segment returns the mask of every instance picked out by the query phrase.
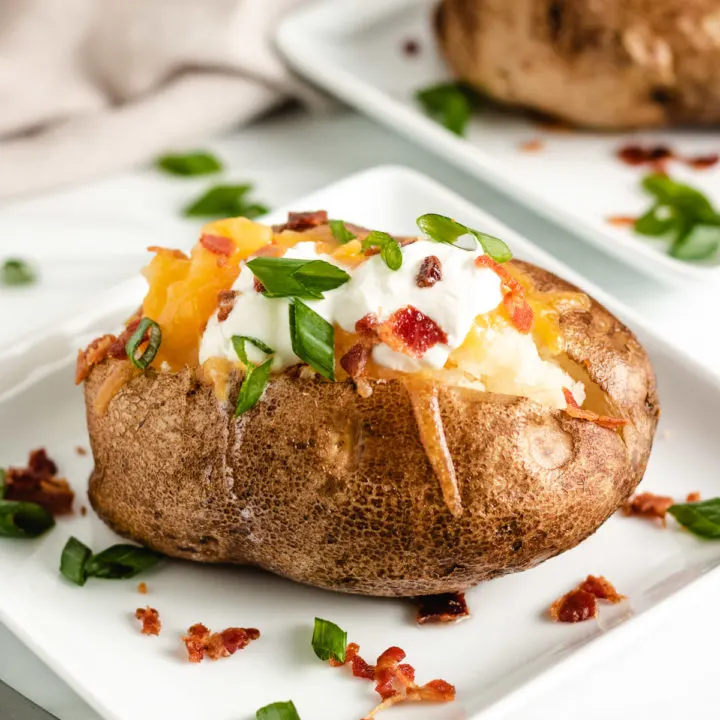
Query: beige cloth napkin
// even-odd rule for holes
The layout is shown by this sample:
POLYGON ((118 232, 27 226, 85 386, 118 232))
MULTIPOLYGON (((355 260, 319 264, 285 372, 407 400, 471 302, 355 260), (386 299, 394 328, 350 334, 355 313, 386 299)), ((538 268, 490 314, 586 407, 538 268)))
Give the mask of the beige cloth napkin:
POLYGON ((253 118, 286 97, 302 95, 304 89, 290 74, 275 51, 272 34, 280 16, 301 0, 0 0, 0 198, 84 180, 147 160, 174 146, 253 118))

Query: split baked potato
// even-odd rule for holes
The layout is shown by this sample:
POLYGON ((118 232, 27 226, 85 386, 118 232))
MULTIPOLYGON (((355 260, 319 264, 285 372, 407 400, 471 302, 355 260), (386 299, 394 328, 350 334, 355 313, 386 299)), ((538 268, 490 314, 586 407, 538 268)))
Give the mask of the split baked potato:
MULTIPOLYGON (((180 341, 165 309, 184 316, 183 326, 192 325, 176 285, 194 278, 192 264, 210 259, 219 268, 218 255, 197 246, 190 259, 160 251, 146 273, 151 286, 141 313, 163 318, 161 349, 147 368, 137 369, 124 353, 129 335, 101 338, 79 357, 79 380, 84 380, 89 434, 95 464, 88 491, 93 508, 116 532, 169 556, 202 562, 255 565, 296 581, 336 591, 383 596, 416 596, 461 591, 483 580, 528 568, 573 547, 595 531, 634 490, 646 467, 659 412, 654 374, 647 356, 632 332, 602 307, 553 274, 520 260, 503 263, 499 283, 504 301, 488 316, 514 334, 518 315, 508 298, 512 287, 532 313, 531 326, 523 329, 548 364, 584 390, 584 401, 577 404, 564 386, 561 405, 494 390, 491 378, 459 380, 448 368, 470 367, 451 352, 443 369, 409 372, 384 369, 370 357, 361 372, 349 361, 345 334, 336 323, 335 348, 338 358, 334 382, 300 359, 268 376, 266 387, 254 406, 237 415, 238 397, 256 361, 218 363, 197 353, 200 336, 180 341), (194 359, 176 353, 195 344, 194 359), (184 276, 174 265, 188 262, 184 276)), ((334 245, 324 215, 315 213, 310 227, 264 229, 240 255, 258 252, 269 258, 301 240, 321 244, 323 256, 349 268, 355 261, 384 268, 387 253, 375 254, 364 230, 351 225, 355 240, 334 245)), ((226 231, 237 248, 256 227, 247 221, 240 227, 206 230, 204 238, 226 231)), ((200 333, 219 327, 216 297, 197 328, 200 333)), ((255 293, 264 291, 241 259, 236 272, 253 280, 255 293)), ((412 247, 405 238, 399 245, 407 267, 412 247)), ((205 300, 192 285, 195 311, 205 300)), ((221 293, 241 281, 224 278, 221 293)), ((262 297, 247 302, 280 302, 262 297)))
POLYGON ((580 126, 609 129, 677 125, 712 125, 720 123, 720 7, 713 0, 514 0, 440 0, 437 19, 437 36, 440 48, 456 76, 503 103, 537 110, 580 126))

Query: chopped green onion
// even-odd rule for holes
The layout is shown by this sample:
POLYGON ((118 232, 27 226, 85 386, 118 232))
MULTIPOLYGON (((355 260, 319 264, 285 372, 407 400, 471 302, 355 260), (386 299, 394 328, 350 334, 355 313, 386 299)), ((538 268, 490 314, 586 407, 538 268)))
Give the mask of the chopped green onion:
POLYGON ((72 582, 80 586, 84 585, 87 579, 87 563, 92 555, 92 551, 82 542, 71 536, 64 547, 61 555, 60 566, 60 571, 62 575, 72 582))
POLYGON ((262 341, 256 338, 249 336, 240 336, 234 335, 231 339, 234 348, 239 358, 244 365, 248 366, 251 364, 248 359, 244 343, 249 342, 267 355, 273 355, 275 351, 262 341))
POLYGON ((422 233, 435 242, 454 245, 459 238, 469 234, 475 237, 487 255, 498 263, 505 263, 513 257, 509 248, 503 241, 496 237, 475 229, 470 228, 448 217, 433 213, 429 213, 419 217, 416 222, 422 233))
POLYGON ((256 713, 256 720, 301 720, 292 701, 277 702, 259 709, 256 713))
POLYGON ((184 176, 196 176, 209 174, 221 171, 224 168, 222 163, 216 156, 207 152, 200 151, 181 154, 168 154, 157 159, 156 164, 157 168, 170 174, 184 176))
POLYGON ((331 263, 321 260, 307 260, 283 258, 260 258, 250 260, 247 265, 263 286, 266 297, 274 298, 281 297, 299 297, 307 299, 324 299, 323 292, 337 288, 350 280, 349 274, 331 263))
POLYGON ((220 185, 212 187, 204 193, 196 200, 184 209, 184 215, 191 217, 234 217, 239 216, 253 219, 268 212, 268 208, 264 204, 248 201, 247 196, 254 186, 248 183, 237 185, 220 185))
POLYGON ((268 383, 273 361, 272 357, 261 364, 257 366, 249 365, 238 396, 236 407, 235 416, 239 416, 254 407, 261 398, 268 383))
POLYGON ((710 539, 720 539, 720 498, 714 498, 702 502, 679 504, 671 506, 668 511, 677 521, 695 535, 710 539))
POLYGON ((160 326, 153 320, 149 318, 142 318, 136 330, 131 336, 125 346, 126 353, 133 365, 140 369, 146 369, 155 357, 159 349, 161 343, 162 337, 160 326), (144 341, 144 337, 149 328, 149 338, 147 347, 140 357, 136 357, 136 352, 139 346, 144 341))
POLYGON ((342 220, 330 220, 329 224, 331 232, 336 241, 341 244, 345 244, 356 238, 356 235, 349 231, 342 220))
POLYGON ((108 548, 100 553, 91 557, 88 561, 86 567, 88 576, 106 579, 124 579, 131 578, 142 572, 155 566, 160 559, 160 555, 144 547, 126 544, 118 544, 108 548))
POLYGON ((396 239, 387 233, 379 231, 371 231, 366 237, 362 244, 363 251, 371 247, 380 247, 380 257, 389 269, 396 271, 402 266, 402 252, 399 244, 396 239))
POLYGON ((56 524, 51 513, 43 507, 34 503, 5 500, 0 500, 0 537, 23 538, 34 538, 40 536, 56 524))
POLYGON ((424 112, 454 134, 461 136, 464 134, 471 115, 472 106, 466 88, 459 83, 441 83, 417 91, 415 95, 416 100, 422 105, 424 112))
POLYGON ((9 286, 15 286, 33 283, 36 279, 36 274, 30 265, 26 262, 20 259, 8 259, 4 261, 0 274, 0 283, 9 286))
POLYGON ((317 657, 324 661, 332 659, 340 663, 344 664, 346 659, 347 633, 335 624, 329 621, 319 618, 315 618, 312 640, 312 646, 317 657))
POLYGON ((289 318, 291 339, 293 352, 303 361, 307 363, 319 373, 331 381, 335 381, 334 326, 298 298, 294 298, 289 305, 289 318))

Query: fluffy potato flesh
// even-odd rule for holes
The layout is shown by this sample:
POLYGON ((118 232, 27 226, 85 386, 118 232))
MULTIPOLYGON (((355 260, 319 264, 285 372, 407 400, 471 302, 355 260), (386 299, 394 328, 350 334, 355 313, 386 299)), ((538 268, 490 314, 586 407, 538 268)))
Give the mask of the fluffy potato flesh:
MULTIPOLYGON (((421 442, 405 385, 400 380, 372 381, 373 395, 361 398, 350 381, 331 383, 287 373, 274 375, 259 405, 235 419, 233 402, 219 402, 213 390, 190 368, 174 373, 151 370, 130 380, 102 413, 96 412, 94 398, 116 362, 108 359, 93 369, 85 385, 88 424, 95 463, 89 493, 93 507, 117 532, 168 555, 197 561, 256 565, 297 581, 337 591, 374 595, 409 596, 458 591, 495 576, 526 569, 576 545, 595 530, 630 495, 644 473, 659 413, 653 372, 644 351, 630 331, 595 302, 589 311, 564 312, 560 321, 567 345, 566 365, 579 371, 602 403, 631 421, 620 431, 610 430, 524 398, 446 386, 440 387, 439 400, 446 438, 456 469, 464 511, 460 518, 450 514, 421 442)), ((568 284, 532 265, 516 262, 541 291, 573 290, 568 284)), ((229 397, 234 398, 241 378, 235 377, 229 397)))

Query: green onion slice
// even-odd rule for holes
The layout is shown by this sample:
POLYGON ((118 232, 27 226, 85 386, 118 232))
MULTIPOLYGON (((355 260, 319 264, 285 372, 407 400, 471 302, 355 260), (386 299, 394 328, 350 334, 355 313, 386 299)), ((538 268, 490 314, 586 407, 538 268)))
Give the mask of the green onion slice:
POLYGON ((331 263, 321 260, 307 260, 284 258, 255 258, 247 263, 247 266, 265 288, 264 293, 269 298, 286 297, 300 297, 306 299, 324 299, 323 292, 334 289, 346 283, 350 278, 349 274, 331 263))
POLYGON ((341 244, 345 244, 356 238, 356 235, 349 231, 342 220, 330 220, 329 224, 331 232, 336 241, 341 244))
POLYGON ((97 555, 93 555, 87 562, 86 569, 88 576, 106 579, 122 579, 131 578, 142 572, 155 566, 161 558, 160 555, 144 547, 126 544, 118 544, 108 548, 97 555))
POLYGON ((155 357, 159 349, 161 343, 162 337, 160 326, 153 320, 149 318, 143 318, 140 322, 137 328, 126 344, 125 348, 127 356, 136 367, 140 369, 146 369, 155 357), (136 352, 140 344, 144 341, 144 337, 149 328, 149 338, 147 347, 140 357, 136 357, 136 352))
POLYGON ((292 701, 286 701, 284 702, 277 702, 259 709, 256 713, 256 720, 301 720, 292 701))
POLYGON ((720 539, 720 498, 714 498, 702 502, 679 504, 671 506, 668 511, 678 522, 694 534, 704 538, 713 539, 720 539))
POLYGON ((334 623, 320 618, 315 618, 312 640, 312 647, 317 657, 326 662, 331 659, 344 664, 346 659, 347 633, 334 623))
POLYGON ((23 538, 34 538, 40 536, 56 524, 51 513, 43 507, 34 503, 4 500, 0 500, 0 537, 23 538))
POLYGON ((289 304, 289 318, 291 339, 293 352, 303 361, 329 380, 334 381, 335 377, 334 326, 297 297, 289 304))
POLYGON ((268 208, 262 204, 248 200, 248 195, 254 187, 250 183, 235 185, 220 185, 212 187, 184 209, 184 214, 189 217, 245 217, 249 219, 253 219, 268 212, 268 208))
POLYGON ((379 247, 381 258, 390 270, 397 271, 402 265, 402 254, 400 246, 396 239, 387 233, 379 231, 371 231, 366 237, 362 244, 363 251, 371 247, 379 247))
POLYGON ((61 555, 60 566, 60 571, 62 575, 72 582, 80 586, 84 585, 87 579, 87 564, 93 552, 82 542, 71 536, 64 547, 61 555))
POLYGON ((247 357, 246 348, 246 342, 250 343, 266 354, 270 355, 274 354, 274 350, 265 343, 257 338, 249 336, 240 336, 234 335, 231 339, 234 348, 239 358, 244 365, 249 366, 252 364, 247 357))
POLYGON ((498 263, 505 263, 513 257, 509 248, 503 241, 496 237, 468 227, 446 216, 433 213, 429 213, 419 217, 416 222, 418 227, 425 236, 435 242, 454 245, 460 237, 469 234, 475 237, 487 255, 498 263))
POLYGON ((268 383, 273 361, 272 357, 256 367, 249 363, 238 397, 235 414, 236 417, 244 413, 254 407, 261 398, 268 383))
POLYGON ((417 91, 415 96, 417 101, 421 104, 425 113, 455 134, 460 136, 464 135, 469 119, 470 121, 472 106, 468 93, 464 87, 456 83, 441 83, 417 91))
POLYGON ((201 151, 178 154, 171 154, 165 155, 157 159, 156 164, 157 168, 170 174, 182 176, 197 176, 215 173, 223 170, 223 164, 216 156, 208 152, 201 151))
POLYGON ((9 286, 15 286, 33 283, 36 279, 36 275, 32 267, 26 262, 20 259, 8 259, 4 262, 0 271, 0 283, 9 286))

